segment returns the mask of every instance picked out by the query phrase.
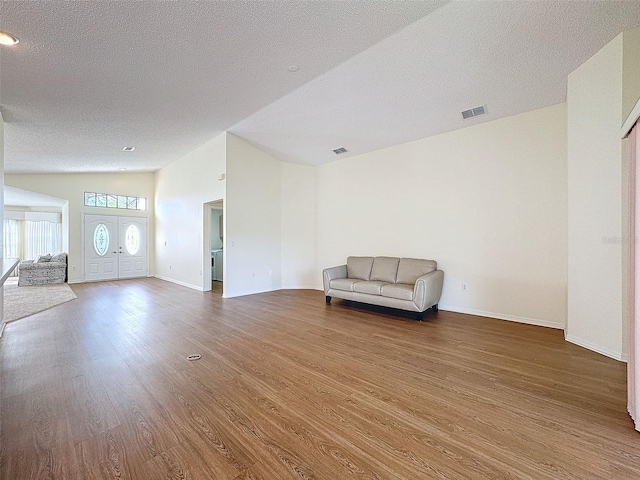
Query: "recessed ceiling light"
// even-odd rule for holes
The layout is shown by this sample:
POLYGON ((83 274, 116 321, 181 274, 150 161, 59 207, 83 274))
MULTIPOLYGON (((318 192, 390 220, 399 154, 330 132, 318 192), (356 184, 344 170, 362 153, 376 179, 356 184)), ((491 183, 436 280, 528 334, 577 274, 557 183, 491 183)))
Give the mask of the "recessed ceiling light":
POLYGON ((127 152, 131 152, 135 150, 135 147, 131 146, 125 146, 123 149, 123 151, 127 152))
POLYGON ((288 67, 288 71, 291 72, 295 72, 299 70, 299 66, 297 65, 292 65, 288 67))
POLYGON ((126 171, 127 169, 125 168, 121 168, 118 170, 122 171, 126 171))
POLYGON ((8 33, 0 31, 0 44, 10 46, 19 43, 19 39, 14 36, 8 33))

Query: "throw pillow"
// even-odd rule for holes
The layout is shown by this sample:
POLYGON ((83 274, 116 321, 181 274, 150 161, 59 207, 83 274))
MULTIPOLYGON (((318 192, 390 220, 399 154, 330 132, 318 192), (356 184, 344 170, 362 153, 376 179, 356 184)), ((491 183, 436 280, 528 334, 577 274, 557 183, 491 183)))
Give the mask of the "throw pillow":
POLYGON ((43 255, 39 256, 36 262, 37 263, 41 263, 50 262, 52 258, 53 257, 49 254, 45 255, 43 255))
POLYGON ((66 263, 66 254, 64 253, 60 253, 53 256, 52 255, 51 262, 60 263, 66 263))

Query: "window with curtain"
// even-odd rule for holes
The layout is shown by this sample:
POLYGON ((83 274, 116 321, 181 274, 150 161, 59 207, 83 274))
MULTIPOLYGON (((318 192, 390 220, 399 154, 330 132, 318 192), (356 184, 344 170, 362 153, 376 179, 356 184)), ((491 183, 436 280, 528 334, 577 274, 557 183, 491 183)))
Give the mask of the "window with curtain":
POLYGON ((23 251, 24 259, 36 259, 41 255, 59 253, 61 244, 61 224, 47 221, 32 221, 24 220, 24 249, 23 251))
POLYGON ((9 219, 5 219, 3 223, 4 230, 3 234, 4 254, 5 258, 21 258, 21 238, 19 221, 9 219))
MULTIPOLYGON (((42 220, 38 221, 26 220, 5 219, 3 223, 4 229, 3 237, 4 245, 4 258, 18 258, 22 260, 32 259, 36 260, 40 255, 60 253, 62 242, 62 228, 61 223, 42 220)), ((11 275, 18 275, 15 270, 11 275)))

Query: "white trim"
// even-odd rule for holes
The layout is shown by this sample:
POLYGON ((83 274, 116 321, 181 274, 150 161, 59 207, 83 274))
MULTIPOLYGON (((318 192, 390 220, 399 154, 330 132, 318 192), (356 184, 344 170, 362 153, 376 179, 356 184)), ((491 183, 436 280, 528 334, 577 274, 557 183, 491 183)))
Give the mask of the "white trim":
POLYGON ((557 329, 564 330, 564 325, 560 323, 545 320, 509 315, 505 315, 496 313, 445 305, 439 304, 438 306, 439 310, 449 311, 454 312, 491 318, 510 321, 527 324, 557 329))
POLYGON ((620 351, 615 351, 607 349, 592 343, 588 341, 582 340, 574 336, 567 334, 565 330, 565 340, 569 342, 579 346, 622 362, 627 361, 620 351))
POLYGON ((2 321, 0 324, 0 339, 2 336, 3 332, 6 325, 6 322, 2 321))
POLYGON ((623 124, 622 129, 622 134, 621 138, 626 138, 629 134, 635 124, 640 117, 640 98, 639 98, 631 112, 623 124))
POLYGON ((159 279, 165 281, 183 286, 192 289, 202 292, 203 290, 202 286, 198 286, 194 285, 167 277, 166 277, 159 275, 155 275, 154 277, 159 279))
POLYGON ((285 290, 324 290, 321 288, 316 287, 318 286, 304 285, 293 285, 291 286, 283 286, 282 289, 285 290))

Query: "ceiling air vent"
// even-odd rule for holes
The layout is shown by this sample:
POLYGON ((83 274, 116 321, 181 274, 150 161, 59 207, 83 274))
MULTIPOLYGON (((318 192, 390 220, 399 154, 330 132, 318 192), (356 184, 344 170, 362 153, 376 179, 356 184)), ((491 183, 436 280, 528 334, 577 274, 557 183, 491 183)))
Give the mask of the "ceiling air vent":
POLYGON ((483 106, 479 106, 474 108, 463 111, 462 114, 463 119, 467 119, 481 115, 485 114, 486 112, 485 107, 483 106))
POLYGON ((347 152, 347 149, 343 147, 338 147, 340 148, 333 149, 333 152, 338 155, 347 152))

